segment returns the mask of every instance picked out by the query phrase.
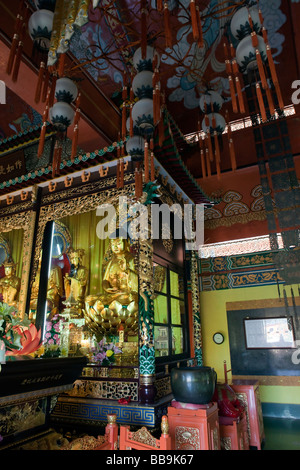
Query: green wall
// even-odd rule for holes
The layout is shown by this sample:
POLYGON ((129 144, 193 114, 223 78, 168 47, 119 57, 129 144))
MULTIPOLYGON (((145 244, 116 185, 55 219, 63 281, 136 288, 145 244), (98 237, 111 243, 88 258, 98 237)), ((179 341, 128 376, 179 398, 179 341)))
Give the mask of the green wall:
MULTIPOLYGON (((231 369, 230 356, 230 349, 227 322, 226 303, 242 301, 272 299, 278 299, 278 292, 276 284, 271 286, 250 287, 209 291, 202 291, 200 297, 200 306, 202 330, 203 361, 206 366, 214 367, 218 376, 218 381, 222 382, 224 379, 224 360, 226 360, 228 369, 231 369), (226 337, 222 345, 216 345, 213 341, 213 334, 219 330, 226 337)), ((277 403, 300 404, 300 376, 299 378, 299 386, 260 386, 261 401, 267 403, 277 403)), ((228 375, 229 382, 231 379, 231 372, 228 375)))

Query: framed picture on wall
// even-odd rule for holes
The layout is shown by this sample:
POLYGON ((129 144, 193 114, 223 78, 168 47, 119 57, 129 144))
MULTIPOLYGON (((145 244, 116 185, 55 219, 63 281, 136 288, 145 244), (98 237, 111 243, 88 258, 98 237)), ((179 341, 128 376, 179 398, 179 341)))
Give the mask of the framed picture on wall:
POLYGON ((292 317, 269 317, 267 318, 248 318, 244 319, 244 325, 246 348, 249 349, 264 349, 295 348, 295 342, 293 322, 292 317))

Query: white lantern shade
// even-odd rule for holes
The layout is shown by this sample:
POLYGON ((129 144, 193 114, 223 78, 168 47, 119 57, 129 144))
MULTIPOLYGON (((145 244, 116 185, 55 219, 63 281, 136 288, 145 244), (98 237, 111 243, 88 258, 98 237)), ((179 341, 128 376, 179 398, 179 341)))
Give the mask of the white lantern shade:
POLYGON ((51 109, 50 107, 49 114, 50 120, 54 126, 58 128, 60 130, 64 130, 72 124, 74 117, 74 111, 70 104, 61 101, 55 103, 51 109))
POLYGON ((51 11, 43 9, 34 12, 30 17, 28 23, 29 34, 32 40, 38 43, 40 49, 45 50, 49 50, 51 36, 53 25, 53 21, 54 13, 51 11))
POLYGON ((132 87, 135 97, 136 95, 139 99, 144 98, 149 98, 151 99, 153 95, 153 91, 152 80, 153 72, 151 71, 145 70, 138 73, 137 73, 132 82, 132 87))
POLYGON ((236 13, 232 16, 230 27, 232 35, 237 39, 241 40, 245 37, 251 34, 252 30, 249 21, 249 12, 253 23, 253 29, 258 33, 261 31, 262 25, 260 21, 258 8, 255 5, 249 8, 245 7, 238 9, 236 13))
MULTIPOLYGON (((243 73, 253 70, 257 68, 256 51, 252 44, 252 40, 251 36, 247 36, 240 42, 236 50, 236 57, 238 65, 240 66, 243 73)), ((264 40, 261 36, 257 35, 258 41, 258 49, 261 55, 263 62, 265 62, 267 58, 267 54, 266 47, 264 40)))
POLYGON ((202 129, 205 133, 209 131, 212 133, 216 131, 219 134, 223 133, 226 127, 226 122, 224 118, 221 114, 218 113, 208 114, 209 122, 209 129, 205 122, 205 118, 203 119, 202 124, 202 129), (214 127, 213 126, 213 116, 215 119, 216 123, 214 127))
POLYGON ((204 112, 208 113, 215 112, 219 112, 221 109, 224 102, 224 101, 221 95, 215 91, 211 90, 210 90, 205 93, 205 94, 201 95, 199 102, 200 109, 204 112))
POLYGON ((142 133, 147 134, 152 132, 154 128, 153 113, 153 100, 148 98, 143 98, 135 103, 132 109, 132 113, 133 125, 139 128, 142 133))
POLYGON ((159 55, 156 50, 152 47, 147 45, 146 50, 146 57, 142 59, 142 49, 138 48, 135 52, 133 56, 133 65, 135 69, 139 72, 143 70, 145 70, 152 71, 153 69, 152 65, 155 54, 157 57, 157 66, 159 65, 160 59, 159 55))
POLYGON ((74 81, 66 77, 61 77, 63 78, 59 78, 56 82, 55 94, 55 98, 59 101, 63 101, 67 103, 69 103, 73 102, 76 98, 78 93, 78 89, 76 83, 75 85, 74 81))
POLYGON ((131 156, 133 161, 137 161, 142 159, 144 154, 145 139, 141 136, 135 135, 133 137, 129 138, 127 142, 126 143, 126 149, 127 153, 131 156))

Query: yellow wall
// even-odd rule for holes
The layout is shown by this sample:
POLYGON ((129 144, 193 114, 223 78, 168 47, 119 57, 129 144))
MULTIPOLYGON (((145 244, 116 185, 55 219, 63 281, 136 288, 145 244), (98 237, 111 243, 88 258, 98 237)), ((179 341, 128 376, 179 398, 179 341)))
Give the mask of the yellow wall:
MULTIPOLYGON (((218 381, 224 381, 224 360, 226 360, 228 369, 231 369, 230 356, 230 351, 227 322, 226 305, 227 302, 258 300, 278 298, 277 286, 265 286, 261 287, 250 287, 243 288, 201 292, 200 299, 203 351, 203 359, 204 365, 212 367, 217 371, 218 381), (222 345, 216 345, 213 341, 213 334, 219 330, 226 337, 222 345)), ((260 393, 262 402, 300 404, 300 389, 296 386, 260 386, 260 393)), ((229 373, 227 378, 231 379, 231 373, 229 373)))

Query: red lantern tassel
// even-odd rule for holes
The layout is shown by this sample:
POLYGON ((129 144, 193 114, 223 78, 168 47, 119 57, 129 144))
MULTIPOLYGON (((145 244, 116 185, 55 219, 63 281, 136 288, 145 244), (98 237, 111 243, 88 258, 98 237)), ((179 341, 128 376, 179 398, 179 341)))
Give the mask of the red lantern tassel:
POLYGON ((237 166, 236 163, 236 159, 234 145, 233 140, 231 137, 229 140, 229 150, 231 163, 232 171, 235 171, 237 166))
POLYGON ((209 153, 208 149, 207 147, 205 151, 206 153, 206 161, 207 173, 208 177, 211 177, 211 167, 209 153))
POLYGON ((257 35, 255 31, 254 30, 251 34, 251 38, 253 47, 256 49, 258 48, 259 43, 257 35))
POLYGON ((259 73, 263 89, 266 90, 268 87, 266 76, 264 68, 264 65, 262 61, 261 55, 258 49, 256 49, 256 57, 259 73))
POLYGON ((196 9, 195 0, 191 0, 190 3, 190 8, 191 20, 193 36, 194 41, 197 41, 199 37, 199 34, 197 20, 197 14, 196 9))
POLYGON ((198 42, 198 46, 199 48, 203 48, 204 44, 203 35, 203 31, 202 27, 200 11, 199 12, 199 8, 197 5, 196 9, 197 17, 198 27, 199 35, 198 42))
POLYGON ((275 108, 273 99, 270 88, 268 87, 267 86, 266 92, 270 114, 273 116, 275 113, 275 108))
POLYGON ((216 131, 214 133, 215 152, 215 155, 216 161, 220 162, 220 150, 219 146, 218 135, 216 131))
POLYGON ((161 0, 157 0, 157 9, 158 11, 162 11, 163 7, 163 1, 161 0))
POLYGON ((213 161, 213 157, 212 144, 211 140, 210 131, 208 131, 206 135, 206 141, 209 155, 210 161, 213 161))
POLYGON ((79 129, 78 131, 78 127, 77 123, 74 127, 74 132, 73 134, 72 145, 71 160, 73 163, 76 156, 77 152, 78 138, 79 129))
POLYGON ((37 156, 39 159, 42 155, 44 150, 45 137, 46 133, 46 122, 44 122, 42 126, 39 143, 37 156))
POLYGON ((124 186, 124 160, 123 157, 120 163, 120 188, 122 189, 124 186))
POLYGON ((17 49, 19 41, 19 36, 18 34, 14 34, 8 60, 6 71, 7 74, 10 75, 12 70, 13 65, 16 54, 17 49))
POLYGON ((153 89, 153 117, 154 125, 156 125, 157 121, 157 104, 156 93, 156 89, 153 89))
POLYGON ((45 68, 45 63, 41 61, 40 65, 38 77, 38 80, 35 95, 35 102, 38 103, 39 103, 41 94, 43 80, 45 68))
POLYGON ((144 166, 145 178, 145 182, 148 183, 149 181, 149 160, 148 147, 148 143, 149 142, 145 141, 144 150, 144 166))
POLYGON ((278 79, 276 71, 274 62, 269 44, 266 44, 267 56, 270 70, 273 83, 278 83, 278 79))
POLYGON ((23 42, 21 41, 19 41, 18 48, 16 54, 13 71, 12 76, 12 80, 14 83, 16 82, 18 77, 21 60, 22 56, 23 46, 23 42))
POLYGON ((133 106, 131 103, 130 108, 130 137, 133 137, 134 134, 133 125, 132 110, 133 106))
POLYGON ((126 136, 126 108, 125 103, 123 103, 122 112, 122 140, 125 140, 126 136))
POLYGON ((119 188, 120 188, 120 160, 118 160, 117 164, 117 168, 116 183, 116 187, 119 188))
POLYGON ((201 163, 202 171, 202 175, 205 180, 206 177, 206 170, 204 154, 204 151, 201 147, 200 152, 201 163))
POLYGON ((284 109, 284 104, 282 96, 280 87, 278 82, 274 84, 278 101, 279 107, 283 112, 284 109))
POLYGON ((239 78, 237 75, 235 79, 236 81, 236 86, 238 98, 239 104, 240 113, 244 114, 245 112, 245 108, 243 96, 242 90, 239 78))
POLYGON ((164 4, 164 20, 165 32, 166 46, 167 48, 171 48, 172 46, 172 35, 170 25, 170 16, 168 4, 168 1, 165 1, 164 4))
POLYGON ((153 151, 151 151, 151 155, 150 170, 150 178, 153 183, 155 180, 155 170, 154 159, 154 155, 153 151))
POLYGON ((236 113, 238 112, 237 102, 237 98, 236 97, 234 83, 231 76, 229 76, 229 84, 231 96, 233 112, 236 113))
POLYGON ((266 121, 267 117, 266 116, 265 106, 264 105, 263 98, 261 90, 260 85, 259 83, 256 83, 256 92, 259 105, 261 116, 263 122, 266 121))

